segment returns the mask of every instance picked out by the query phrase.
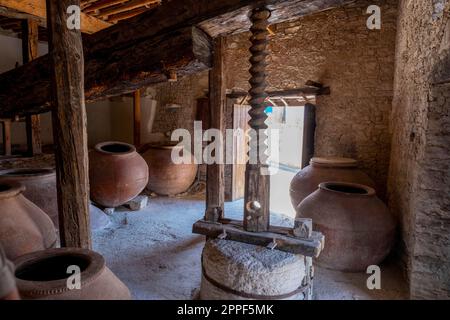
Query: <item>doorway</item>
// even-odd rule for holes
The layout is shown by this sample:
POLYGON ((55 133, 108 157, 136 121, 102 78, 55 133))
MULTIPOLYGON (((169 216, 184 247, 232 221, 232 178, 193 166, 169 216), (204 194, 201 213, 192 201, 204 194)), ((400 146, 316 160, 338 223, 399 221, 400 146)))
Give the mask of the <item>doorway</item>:
MULTIPOLYGON (((290 182, 297 172, 307 165, 314 152, 315 110, 315 105, 311 103, 299 103, 298 101, 280 106, 272 101, 272 105, 266 108, 267 119, 266 123, 270 129, 279 132, 270 140, 272 153, 269 159, 272 174, 270 178, 271 189, 270 194, 270 211, 291 216, 295 216, 295 211, 290 202, 289 191, 290 182)), ((235 164, 232 170, 232 200, 237 200, 243 198, 245 193, 245 165, 243 161, 248 151, 248 141, 247 137, 236 136, 233 142, 233 153, 235 164)), ((248 114, 250 106, 243 104, 233 104, 233 129, 249 130, 248 122, 250 118, 248 114)))

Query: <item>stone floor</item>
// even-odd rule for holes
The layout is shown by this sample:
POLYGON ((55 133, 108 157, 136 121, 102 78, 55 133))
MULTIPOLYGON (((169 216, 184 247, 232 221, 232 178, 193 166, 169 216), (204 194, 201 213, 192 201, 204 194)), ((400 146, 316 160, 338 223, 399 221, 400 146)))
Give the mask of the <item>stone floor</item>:
MULTIPOLYGON (((103 254, 109 267, 128 285, 135 299, 191 299, 199 287, 200 281, 200 257, 205 238, 191 233, 192 224, 203 216, 204 208, 204 200, 200 197, 191 196, 182 198, 152 198, 147 208, 137 212, 118 210, 111 217, 112 222, 106 229, 94 232, 93 238, 95 250, 103 254)), ((315 287, 315 299, 406 299, 406 287, 400 271, 395 265, 387 264, 382 267, 382 289, 371 291, 366 288, 367 275, 363 273, 345 273, 316 268, 315 287)), ((242 219, 243 201, 226 204, 226 217, 242 219)), ((291 226, 293 217, 274 213, 272 217, 272 224, 291 226)))

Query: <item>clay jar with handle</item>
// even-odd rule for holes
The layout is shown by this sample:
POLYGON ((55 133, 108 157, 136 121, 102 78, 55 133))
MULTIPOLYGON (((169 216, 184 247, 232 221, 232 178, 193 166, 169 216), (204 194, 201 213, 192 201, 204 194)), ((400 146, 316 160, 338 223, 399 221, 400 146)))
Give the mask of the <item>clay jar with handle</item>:
POLYGON ((326 182, 320 184, 319 189, 303 200, 297 208, 297 217, 313 219, 313 229, 325 234, 325 247, 317 261, 318 265, 336 270, 356 272, 365 271, 369 265, 378 265, 389 253, 393 244, 395 236, 396 222, 384 203, 377 197, 374 189, 363 185, 339 182, 326 182))
POLYGON ((57 248, 31 253, 18 258, 14 262, 16 267, 15 276, 17 287, 22 299, 39 300, 129 300, 131 297, 128 288, 106 267, 104 258, 100 254, 86 249, 72 248, 57 248), (75 287, 77 279, 74 275, 70 280, 69 277, 79 271, 79 288, 75 287))
POLYGON ((148 147, 143 156, 149 167, 149 179, 147 187, 150 190, 160 195, 175 195, 187 191, 195 180, 198 166, 194 163, 194 159, 193 155, 184 150, 182 146, 170 145, 154 145, 148 147), (178 153, 187 152, 186 157, 190 163, 182 163, 178 164, 173 162, 172 157, 172 152, 178 153))
POLYGON ((48 168, 24 168, 22 169, 12 169, 0 171, 0 183, 17 182, 23 184, 26 188, 23 194, 26 198, 35 204, 45 212, 52 220, 56 228, 58 228, 58 210, 56 184, 56 173, 54 169, 48 168))
POLYGON ((358 168, 356 160, 348 158, 330 157, 325 158, 321 157, 316 157, 311 159, 310 164, 295 175, 290 185, 290 192, 291 202, 295 210, 300 202, 312 193, 317 190, 319 184, 328 181, 339 181, 360 184, 375 188, 375 183, 370 177, 358 168))
POLYGON ((37 206, 23 196, 24 186, 17 183, 0 183, 0 244, 3 248, 7 257, 12 260, 24 254, 53 247, 57 245, 57 236, 55 228, 50 218, 37 206))
POLYGON ((136 148, 132 145, 120 142, 104 142, 96 145, 94 149, 89 152, 90 195, 92 201, 104 207, 114 208, 124 204, 138 195, 143 191, 148 181, 148 166, 144 159, 136 152, 136 148))

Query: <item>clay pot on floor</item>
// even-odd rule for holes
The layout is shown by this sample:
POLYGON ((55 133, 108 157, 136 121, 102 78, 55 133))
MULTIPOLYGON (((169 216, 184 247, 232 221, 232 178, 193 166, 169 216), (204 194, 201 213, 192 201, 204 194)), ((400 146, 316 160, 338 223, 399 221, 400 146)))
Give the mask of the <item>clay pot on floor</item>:
POLYGON ((22 169, 13 169, 0 171, 0 183, 17 182, 23 184, 26 188, 23 194, 26 198, 35 204, 45 212, 52 220, 56 228, 59 228, 58 221, 58 210, 56 184, 56 174, 55 170, 47 168, 26 168, 22 169))
POLYGON ((325 235, 325 248, 316 262, 320 265, 332 269, 352 272, 365 271, 369 265, 378 265, 389 253, 394 242, 396 222, 383 202, 376 195, 375 190, 367 186, 356 184, 337 182, 320 183, 319 189, 303 200, 297 208, 297 217, 312 218, 314 230, 321 232, 325 235))
POLYGON ((89 162, 90 190, 91 200, 104 207, 114 208, 120 206, 139 195, 144 189, 148 181, 148 166, 142 157, 136 152, 136 148, 132 145, 120 142, 105 142, 96 145, 94 149, 89 152, 89 162))
POLYGON ((328 181, 337 181, 361 184, 366 185, 375 189, 375 183, 369 176, 362 171, 358 169, 356 160, 348 158, 329 157, 327 158, 316 157, 311 159, 310 165, 298 172, 291 182, 290 191, 291 202, 294 208, 295 209, 301 202, 304 199, 312 193, 317 190, 319 184, 328 181))
POLYGON ((106 267, 104 258, 100 254, 86 249, 70 248, 58 248, 31 253, 23 256, 14 261, 16 268, 15 274, 17 287, 22 299, 43 300, 127 300, 131 299, 130 293, 127 287, 106 267), (69 290, 68 284, 75 284, 69 277, 74 274, 73 270, 67 269, 71 266, 75 266, 79 267, 80 275, 80 289, 69 290))
POLYGON ((192 154, 188 153, 186 158, 190 158, 190 163, 175 164, 172 160, 171 156, 173 151, 179 154, 180 152, 189 152, 185 150, 182 151, 183 146, 165 145, 159 146, 151 146, 142 154, 149 167, 149 179, 147 187, 150 190, 160 195, 175 195, 187 191, 195 180, 197 173, 198 166, 194 162, 194 158, 192 154))
POLYGON ((3 248, 7 257, 11 260, 15 259, 21 255, 36 251, 54 247, 57 242, 57 237, 55 228, 50 218, 38 207, 33 203, 24 197, 22 193, 26 189, 23 185, 16 183, 2 183, 0 187, 0 244, 3 248))

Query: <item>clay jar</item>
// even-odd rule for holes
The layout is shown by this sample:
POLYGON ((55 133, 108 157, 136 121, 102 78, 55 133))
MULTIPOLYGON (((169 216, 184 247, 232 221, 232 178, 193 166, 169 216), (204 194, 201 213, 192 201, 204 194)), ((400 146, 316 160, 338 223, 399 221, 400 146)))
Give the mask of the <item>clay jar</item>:
POLYGON ((52 220, 56 228, 58 228, 58 210, 56 184, 56 174, 55 170, 48 168, 27 168, 25 169, 13 169, 0 171, 0 183, 15 182, 21 183, 26 188, 23 194, 26 198, 35 204, 45 212, 52 220))
POLYGON ((28 253, 49 248, 56 246, 57 240, 56 230, 50 218, 38 207, 33 203, 24 197, 22 193, 26 189, 23 185, 16 183, 0 183, 0 244, 4 249, 6 256, 11 260, 28 253))
POLYGON ((135 146, 120 142, 104 142, 96 145, 94 149, 89 152, 89 162, 90 190, 91 200, 104 207, 115 208, 131 200, 141 193, 145 187, 148 181, 148 167, 145 161, 136 151, 135 146))
POLYGON ((337 182, 320 183, 319 189, 303 200, 297 208, 297 217, 312 218, 314 230, 321 232, 325 235, 325 248, 316 262, 320 265, 332 269, 351 272, 366 271, 368 266, 379 264, 389 253, 394 241, 396 222, 383 202, 376 195, 375 190, 367 186, 356 184, 337 182))
POLYGON ((175 164, 172 160, 172 152, 176 152, 178 154, 181 152, 187 152, 182 146, 168 145, 156 145, 154 146, 149 146, 148 150, 143 153, 143 156, 149 167, 149 179, 147 187, 150 190, 160 195, 175 195, 187 191, 195 180, 198 166, 194 162, 194 157, 190 153, 185 157, 190 159, 190 163, 175 164))
POLYGON ((86 249, 70 248, 57 248, 32 253, 23 256, 14 261, 16 268, 15 274, 17 287, 22 299, 43 300, 129 300, 131 297, 128 288, 106 267, 104 258, 100 254, 86 249), (80 290, 69 290, 68 284, 74 285, 74 280, 68 279, 75 272, 74 269, 69 269, 70 266, 75 266, 79 268, 80 290))
POLYGON ((337 181, 355 183, 369 186, 370 187, 375 188, 375 184, 369 176, 357 168, 357 161, 353 159, 333 157, 326 158, 316 157, 318 158, 311 158, 310 165, 298 172, 291 182, 290 191, 291 202, 295 210, 300 202, 317 189, 320 183, 328 181, 337 181))

